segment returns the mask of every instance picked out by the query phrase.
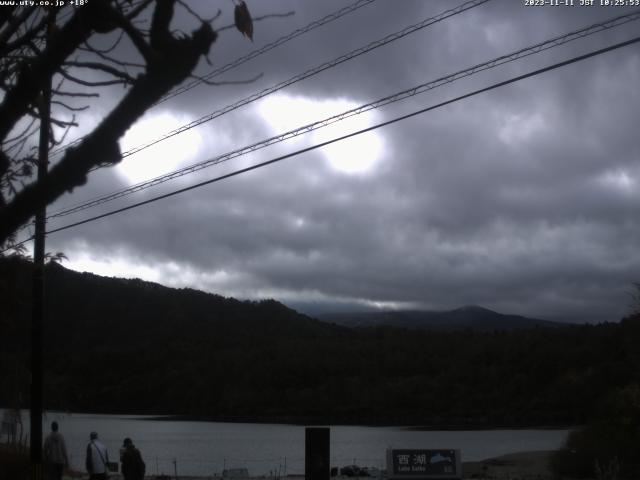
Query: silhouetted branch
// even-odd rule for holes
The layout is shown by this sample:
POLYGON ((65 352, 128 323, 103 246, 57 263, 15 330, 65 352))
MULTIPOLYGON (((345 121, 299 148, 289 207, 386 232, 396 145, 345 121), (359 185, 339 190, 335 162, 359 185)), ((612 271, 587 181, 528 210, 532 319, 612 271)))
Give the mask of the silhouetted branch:
MULTIPOLYGON (((149 46, 140 34, 129 34, 133 29, 129 21, 116 11, 108 13, 109 19, 101 24, 101 28, 108 28, 111 20, 125 30, 133 42, 140 41, 143 46, 136 45, 147 61, 146 71, 133 80, 131 87, 120 102, 105 118, 77 147, 67 149, 64 155, 48 174, 46 183, 32 183, 16 193, 11 202, 0 211, 0 245, 20 226, 28 221, 35 207, 49 204, 65 192, 85 183, 88 172, 94 167, 119 162, 121 157, 118 141, 128 128, 165 94, 191 75, 200 58, 207 55, 212 44, 218 37, 209 24, 203 24, 188 37, 177 39, 168 32, 173 12, 174 0, 158 0, 154 11, 149 46)), ((61 70, 63 76, 80 84, 84 81, 61 70)), ((106 82, 83 82, 88 85, 104 85, 106 82)), ((85 39, 78 38, 77 46, 83 43, 85 39)), ((48 46, 43 55, 48 54, 48 46)))
POLYGON ((123 84, 133 83, 123 79, 112 80, 98 81, 91 81, 80 79, 62 69, 56 72, 63 76, 68 80, 74 83, 85 86, 90 87, 98 87, 114 85, 123 84))
POLYGON ((58 90, 52 90, 52 93, 56 95, 57 96, 80 97, 100 97, 100 94, 95 92, 70 92, 58 90))
POLYGON ((144 37, 138 29, 136 29, 128 18, 122 15, 115 13, 116 21, 119 27, 125 32, 146 62, 148 63, 153 60, 153 53, 150 47, 144 37))
MULTIPOLYGON (((54 145, 58 145, 62 144, 65 140, 67 136, 71 129, 71 126, 70 126, 65 129, 63 134, 62 135, 59 140, 54 139, 53 143, 54 145)), ((75 121, 75 116, 73 116, 73 121, 75 121)))
POLYGON ((184 8, 184 9, 201 23, 205 23, 210 24, 218 18, 222 13, 220 9, 217 12, 212 18, 206 19, 202 17, 196 12, 185 2, 181 0, 177 0, 179 5, 184 8))
POLYGON ((115 50, 119 46, 121 42, 124 37, 124 31, 121 31, 116 39, 112 45, 104 49, 99 49, 93 46, 89 43, 89 39, 83 43, 87 47, 79 46, 78 50, 83 50, 95 53, 107 54, 115 50))
POLYGON ((4 56, 15 50, 16 50, 32 42, 44 28, 47 21, 47 17, 42 17, 38 25, 28 29, 25 34, 15 40, 11 42, 2 42, 0 39, 0 56, 4 56))
POLYGON ((34 7, 29 7, 22 10, 19 15, 5 19, 5 25, 0 33, 0 47, 3 48, 8 44, 10 39, 27 20, 37 9, 34 7))
POLYGON ((130 20, 132 20, 142 13, 153 1, 154 0, 143 0, 136 6, 130 11, 125 14, 125 17, 130 20))
POLYGON ((140 63, 136 63, 124 61, 125 60, 115 58, 96 50, 92 50, 91 48, 81 47, 82 50, 96 55, 100 58, 104 60, 115 64, 116 65, 126 67, 141 68, 141 69, 145 67, 145 65, 140 63))
POLYGON ((124 83, 133 83, 135 79, 125 72, 119 70, 109 65, 98 62, 65 61, 64 66, 70 66, 80 68, 85 68, 102 71, 120 79, 124 81, 124 83))
POLYGON ((36 116, 29 121, 25 129, 13 137, 6 139, 1 143, 3 144, 8 144, 16 141, 25 135, 27 131, 29 131, 38 119, 36 116))
POLYGON ((58 105, 70 111, 83 111, 88 109, 89 107, 88 105, 80 107, 73 107, 63 102, 54 100, 51 103, 55 105, 58 105))
POLYGON ((4 138, 30 105, 34 103, 43 86, 61 66, 64 61, 80 45, 86 41, 93 32, 92 27, 103 26, 100 16, 107 0, 95 0, 95 1, 76 11, 72 18, 52 37, 50 43, 42 53, 36 57, 30 65, 23 65, 13 88, 8 90, 0 106, 0 139, 4 138))
MULTIPOLYGON (((192 75, 207 85, 230 85, 256 82, 262 74, 244 80, 214 81, 199 78, 192 74, 201 58, 206 59, 218 35, 210 24, 222 14, 219 10, 213 18, 207 19, 181 0, 144 0, 133 2, 126 0, 92 0, 65 18, 46 22, 46 10, 4 8, 0 10, 0 87, 4 93, 0 105, 0 245, 11 239, 18 228, 29 221, 35 211, 86 182, 87 176, 96 167, 115 164, 122 159, 118 141, 139 118, 170 91, 192 75), (127 87, 120 101, 91 132, 68 148, 51 168, 45 180, 38 182, 32 180, 35 153, 19 159, 19 155, 33 147, 32 137, 37 131, 40 112, 35 108, 44 86, 49 84, 55 76, 57 84, 51 89, 58 114, 64 109, 73 112, 84 111, 88 106, 76 106, 62 99, 99 97, 99 93, 90 89, 120 84, 127 87), (177 2, 199 23, 192 32, 175 34, 170 30, 177 2), (124 41, 133 44, 142 61, 120 58, 124 41), (114 34, 111 42, 99 48, 90 39, 96 34, 114 34), (62 86, 69 81, 78 86, 62 86), (87 76, 87 69, 97 74, 87 76), (139 16, 148 9, 148 15, 139 16)), ((53 117, 45 127, 51 131, 50 144, 59 144, 77 123, 74 115, 72 120, 53 117)), ((289 13, 260 16, 257 20, 294 15, 289 13)))

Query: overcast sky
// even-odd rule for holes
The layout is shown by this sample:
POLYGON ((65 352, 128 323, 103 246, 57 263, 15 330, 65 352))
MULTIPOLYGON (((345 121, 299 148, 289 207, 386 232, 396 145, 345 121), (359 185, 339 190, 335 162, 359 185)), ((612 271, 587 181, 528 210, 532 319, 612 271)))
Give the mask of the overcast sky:
MULTIPOLYGON (((352 139, 146 206, 49 236, 47 250, 65 252, 68 268, 110 276, 137 277, 176 287, 191 287, 243 299, 274 298, 308 313, 378 308, 449 309, 473 303, 505 313, 576 322, 616 321, 629 312, 632 282, 640 280, 640 45, 634 45, 467 99, 352 139)), ((310 78, 132 156, 118 166, 93 173, 88 183, 49 208, 50 213, 269 137, 631 10, 619 7, 553 6, 526 6, 524 0, 493 0, 310 78)), ((124 151, 263 89, 462 3, 457 1, 378 0, 225 74, 223 80, 241 80, 264 74, 252 84, 198 87, 154 108, 130 130, 122 143, 124 151)), ((633 37, 639 30, 637 21, 467 78, 296 139, 288 141, 82 213, 50 222, 50 229, 223 174, 420 109, 508 78, 633 37)), ((213 67, 201 62, 201 75, 353 2, 349 1, 247 1, 253 17, 294 10, 296 15, 256 22, 253 44, 234 29, 224 30, 210 54, 213 67)), ((87 131, 112 107, 122 88, 102 91, 102 96, 83 117, 77 136, 87 131)), ((232 22, 232 2, 191 2, 205 17, 222 8, 218 28, 232 22)), ((191 30, 196 24, 180 10, 177 26, 191 30)))

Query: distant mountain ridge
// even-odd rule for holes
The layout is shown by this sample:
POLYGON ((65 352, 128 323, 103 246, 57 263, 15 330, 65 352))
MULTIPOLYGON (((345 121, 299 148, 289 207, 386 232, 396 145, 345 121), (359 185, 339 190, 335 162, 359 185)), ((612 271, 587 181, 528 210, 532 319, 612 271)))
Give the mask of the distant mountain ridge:
POLYGON ((496 312, 477 305, 470 305, 452 310, 444 311, 417 311, 411 310, 399 311, 336 313, 317 315, 318 319, 339 325, 355 328, 360 328, 384 326, 407 329, 432 330, 442 330, 446 331, 459 330, 490 331, 499 330, 503 331, 522 330, 536 328, 555 328, 568 325, 564 323, 496 312))

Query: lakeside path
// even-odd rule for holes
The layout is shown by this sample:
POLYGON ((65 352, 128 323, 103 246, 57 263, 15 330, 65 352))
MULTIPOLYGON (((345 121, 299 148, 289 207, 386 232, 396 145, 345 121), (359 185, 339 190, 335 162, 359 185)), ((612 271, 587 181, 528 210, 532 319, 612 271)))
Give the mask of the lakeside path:
MULTIPOLYGON (((533 451, 514 453, 474 462, 463 462, 462 470, 464 479, 486 479, 505 480, 509 479, 530 480, 551 480, 553 476, 549 468, 549 460, 553 451, 533 451)), ((217 476, 185 476, 179 475, 178 480, 227 480, 226 477, 217 476)), ((350 477, 338 476, 333 478, 337 480, 375 480, 375 477, 350 477)), ((263 476, 228 479, 229 480, 273 480, 275 477, 263 476)), ((173 476, 164 477, 151 475, 144 478, 148 480, 175 480, 173 476)), ((73 476, 65 475, 64 480, 76 480, 89 478, 86 474, 82 475, 77 474, 73 476)), ((279 480, 304 480, 304 475, 287 475, 279 480)), ((121 476, 117 474, 110 474, 109 480, 121 480, 121 476)))

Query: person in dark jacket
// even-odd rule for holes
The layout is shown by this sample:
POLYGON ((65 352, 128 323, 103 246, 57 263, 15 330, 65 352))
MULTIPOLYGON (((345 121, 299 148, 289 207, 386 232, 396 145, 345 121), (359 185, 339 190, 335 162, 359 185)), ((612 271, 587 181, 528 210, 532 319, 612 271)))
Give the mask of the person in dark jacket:
POLYGON ((146 466, 142 458, 139 450, 134 445, 130 438, 125 438, 123 444, 123 448, 121 451, 121 471, 125 480, 143 480, 144 478, 146 466))
POLYGON ((53 421, 51 425, 51 432, 47 437, 44 443, 44 460, 47 473, 47 478, 51 480, 61 480, 65 468, 68 468, 69 462, 65 442, 63 436, 58 432, 59 427, 57 422, 53 421))

